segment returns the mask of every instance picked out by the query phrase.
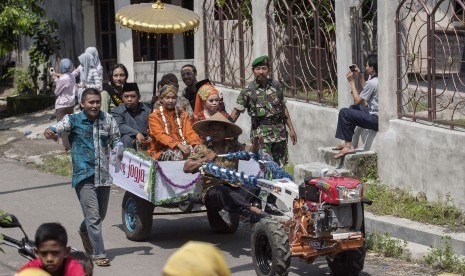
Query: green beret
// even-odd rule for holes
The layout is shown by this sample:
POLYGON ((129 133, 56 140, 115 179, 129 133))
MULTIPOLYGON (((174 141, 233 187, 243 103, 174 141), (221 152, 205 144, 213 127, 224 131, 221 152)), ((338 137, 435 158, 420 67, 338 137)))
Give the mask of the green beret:
POLYGON ((269 66, 269 57, 266 55, 262 55, 264 56, 257 57, 252 63, 252 68, 256 67, 257 66, 264 65, 269 66))

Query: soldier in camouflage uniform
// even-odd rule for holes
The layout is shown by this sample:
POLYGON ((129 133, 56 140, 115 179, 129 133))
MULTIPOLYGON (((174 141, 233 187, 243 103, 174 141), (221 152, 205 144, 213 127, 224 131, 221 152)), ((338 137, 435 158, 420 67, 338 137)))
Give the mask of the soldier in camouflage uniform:
POLYGON ((249 86, 243 89, 238 97, 231 116, 234 123, 238 119, 239 115, 246 110, 251 118, 252 125, 251 134, 251 140, 254 141, 258 137, 263 143, 262 150, 270 154, 277 164, 284 165, 288 162, 287 133, 286 124, 289 130, 289 134, 294 146, 297 142, 297 137, 293 127, 292 122, 285 104, 286 103, 279 83, 268 78, 269 68, 269 58, 266 56, 260 56, 253 61, 252 65, 255 81, 249 84, 249 86))

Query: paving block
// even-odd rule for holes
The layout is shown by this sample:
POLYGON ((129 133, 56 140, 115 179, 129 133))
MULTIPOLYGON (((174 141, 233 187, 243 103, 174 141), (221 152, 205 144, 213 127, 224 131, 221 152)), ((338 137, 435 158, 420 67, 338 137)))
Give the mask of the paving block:
POLYGON ((294 167, 294 179, 296 184, 301 184, 305 178, 312 177, 321 177, 322 170, 328 169, 327 176, 333 176, 338 175, 342 176, 353 177, 353 174, 349 171, 345 169, 338 169, 325 163, 315 162, 311 163, 299 164, 294 167))
POLYGON ((318 161, 324 163, 325 163, 338 169, 345 169, 353 172, 353 176, 356 178, 361 179, 368 176, 373 177, 377 177, 377 156, 375 152, 371 151, 356 150, 356 153, 347 155, 345 157, 338 159, 333 158, 339 152, 336 150, 334 150, 330 147, 323 147, 318 149, 318 161))

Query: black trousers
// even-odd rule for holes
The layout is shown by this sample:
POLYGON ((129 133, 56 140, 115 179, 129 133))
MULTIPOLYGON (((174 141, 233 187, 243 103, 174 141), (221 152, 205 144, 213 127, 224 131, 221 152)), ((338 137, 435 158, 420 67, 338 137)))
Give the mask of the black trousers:
POLYGON ((342 140, 346 141, 351 142, 353 137, 354 131, 357 126, 364 128, 373 130, 378 131, 378 116, 369 114, 368 109, 365 107, 358 105, 353 105, 348 108, 342 108, 339 112, 336 133, 335 137, 342 140))
POLYGON ((205 204, 206 208, 214 210, 219 210, 223 209, 229 212, 234 213, 240 213, 244 209, 250 209, 251 203, 253 196, 244 189, 246 189, 257 196, 257 191, 253 188, 249 189, 249 188, 232 187, 224 185, 217 185, 210 188, 205 196, 205 204))

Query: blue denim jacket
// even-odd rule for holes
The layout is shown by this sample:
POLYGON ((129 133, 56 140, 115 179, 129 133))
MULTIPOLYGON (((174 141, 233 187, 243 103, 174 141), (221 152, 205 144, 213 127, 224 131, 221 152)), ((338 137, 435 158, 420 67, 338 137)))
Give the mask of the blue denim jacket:
POLYGON ((66 115, 56 126, 56 131, 58 134, 69 133, 69 141, 71 145, 71 152, 73 168, 72 182, 72 186, 75 187, 82 181, 90 176, 94 175, 94 182, 95 186, 110 186, 112 183, 112 179, 109 173, 109 161, 110 147, 113 148, 120 139, 120 133, 116 122, 110 114, 100 111, 98 119, 94 121, 89 121, 83 110, 82 112, 66 115))

